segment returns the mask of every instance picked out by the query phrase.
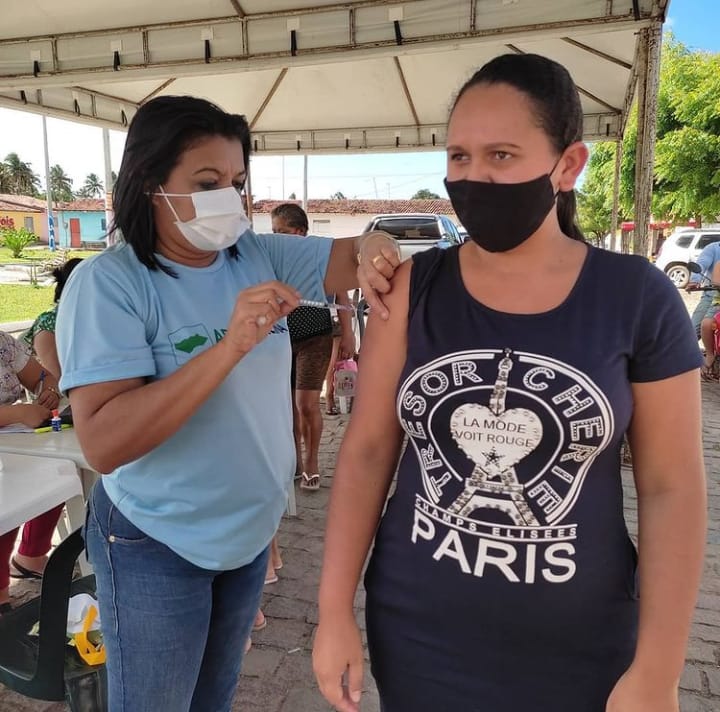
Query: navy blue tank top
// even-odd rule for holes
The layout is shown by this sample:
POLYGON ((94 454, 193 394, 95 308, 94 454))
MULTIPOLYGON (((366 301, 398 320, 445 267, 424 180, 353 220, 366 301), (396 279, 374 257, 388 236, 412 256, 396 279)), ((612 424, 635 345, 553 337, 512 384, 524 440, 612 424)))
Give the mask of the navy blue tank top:
POLYGON ((372 665, 386 712, 440 712, 447 710, 495 712, 603 712, 611 687, 633 659, 637 625, 636 554, 624 522, 620 464, 621 443, 632 414, 631 383, 665 378, 699 367, 700 357, 687 311, 669 279, 645 260, 590 248, 578 279, 564 303, 546 313, 530 315, 502 314, 479 303, 465 289, 460 272, 458 247, 416 254, 411 277, 407 359, 399 386, 396 412, 408 439, 399 467, 396 488, 381 522, 366 578, 368 627, 372 665))

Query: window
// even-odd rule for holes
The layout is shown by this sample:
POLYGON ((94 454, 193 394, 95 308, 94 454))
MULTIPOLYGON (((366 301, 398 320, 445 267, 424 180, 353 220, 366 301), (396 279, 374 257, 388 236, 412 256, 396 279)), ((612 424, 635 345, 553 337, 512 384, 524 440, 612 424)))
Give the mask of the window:
POLYGON ((312 230, 310 234, 317 236, 331 236, 330 227, 330 220, 322 219, 313 219, 312 224, 312 230))
POLYGON ((443 217, 441 219, 445 230, 448 241, 453 245, 462 243, 462 240, 458 232, 456 227, 452 221, 449 218, 443 217))
POLYGON ((104 218, 101 218, 101 230, 104 232, 108 231, 107 230, 107 225, 106 218, 102 217, 104 218))
POLYGON ((400 240, 407 239, 411 239, 432 238, 438 240, 442 237, 438 223, 435 218, 405 217, 397 218, 393 217, 391 218, 381 218, 376 223, 374 229, 385 231, 400 240))
POLYGON ((34 220, 32 216, 28 216, 24 218, 24 227, 29 231, 33 233, 35 232, 34 224, 34 220))
POLYGON ((675 243, 677 247, 689 247, 693 240, 695 236, 691 233, 678 238, 675 243))
POLYGON ((715 234, 705 234, 700 237, 697 244, 697 249, 702 249, 708 245, 720 241, 720 232, 715 234))

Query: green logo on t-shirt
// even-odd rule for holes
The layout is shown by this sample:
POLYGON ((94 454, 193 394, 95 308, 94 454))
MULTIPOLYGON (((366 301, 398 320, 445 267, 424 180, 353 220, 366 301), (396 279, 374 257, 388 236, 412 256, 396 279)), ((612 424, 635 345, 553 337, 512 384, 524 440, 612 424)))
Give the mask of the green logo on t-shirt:
POLYGON ((195 349, 205 344, 208 340, 208 338, 199 334, 194 334, 173 344, 176 349, 185 353, 191 353, 195 349))

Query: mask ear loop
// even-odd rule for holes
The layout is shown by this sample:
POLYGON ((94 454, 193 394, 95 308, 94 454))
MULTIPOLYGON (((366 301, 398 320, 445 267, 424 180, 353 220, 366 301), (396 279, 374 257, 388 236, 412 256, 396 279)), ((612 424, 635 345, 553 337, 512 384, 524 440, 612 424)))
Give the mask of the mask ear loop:
POLYGON ((555 202, 562 191, 558 188, 556 191, 555 188, 552 184, 552 180, 551 179, 552 175, 559 164, 560 160, 562 160, 564 153, 564 149, 553 166, 550 172, 547 174, 548 180, 550 180, 553 191, 553 201, 555 202))
POLYGON ((165 199, 166 202, 169 207, 175 218, 177 222, 182 222, 179 217, 171 202, 162 185, 159 185, 160 193, 165 199))

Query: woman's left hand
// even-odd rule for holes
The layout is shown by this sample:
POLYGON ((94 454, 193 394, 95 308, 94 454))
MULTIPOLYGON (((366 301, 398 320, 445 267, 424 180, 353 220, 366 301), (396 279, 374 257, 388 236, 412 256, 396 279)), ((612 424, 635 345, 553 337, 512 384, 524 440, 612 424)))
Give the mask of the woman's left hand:
POLYGON ((678 690, 677 685, 657 680, 652 674, 639 672, 630 667, 617 682, 607 702, 606 712, 649 712, 679 712, 678 690))
POLYGON ((45 407, 51 410, 55 409, 58 407, 60 400, 59 392, 55 386, 47 385, 40 393, 36 400, 37 404, 45 407))
POLYGON ((358 254, 358 280, 365 299, 371 309, 377 310, 383 319, 387 319, 389 315, 388 309, 383 302, 380 295, 388 293, 391 289, 390 281, 401 261, 399 248, 396 240, 387 233, 380 231, 374 231, 364 235, 358 254))
POLYGON ((351 330, 349 333, 343 332, 339 345, 339 349, 338 354, 340 359, 350 359, 354 358, 356 350, 356 344, 355 335, 351 330))

